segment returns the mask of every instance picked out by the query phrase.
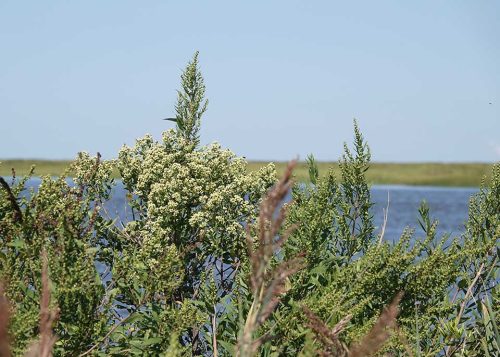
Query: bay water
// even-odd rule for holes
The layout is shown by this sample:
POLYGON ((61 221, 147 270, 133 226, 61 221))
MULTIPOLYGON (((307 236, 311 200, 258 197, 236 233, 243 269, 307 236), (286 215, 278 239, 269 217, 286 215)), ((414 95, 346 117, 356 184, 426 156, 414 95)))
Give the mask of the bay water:
MULTIPOLYGON (((478 192, 478 188, 468 187, 443 187, 421 186, 387 185, 374 185, 371 190, 373 204, 372 211, 377 234, 380 232, 384 219, 384 209, 388 209, 384 239, 393 241, 398 239, 406 227, 415 228, 415 236, 423 233, 418 223, 418 208, 424 199, 430 208, 430 217, 439 221, 438 234, 449 233, 453 236, 460 235, 465 229, 464 225, 468 215, 468 203, 471 196, 478 192)), ((131 219, 131 213, 126 202, 126 192, 121 181, 117 181, 112 193, 110 201, 105 204, 111 218, 119 217, 124 223, 131 219)), ((27 188, 33 187, 35 191, 40 183, 40 178, 32 178, 27 183, 27 188)))

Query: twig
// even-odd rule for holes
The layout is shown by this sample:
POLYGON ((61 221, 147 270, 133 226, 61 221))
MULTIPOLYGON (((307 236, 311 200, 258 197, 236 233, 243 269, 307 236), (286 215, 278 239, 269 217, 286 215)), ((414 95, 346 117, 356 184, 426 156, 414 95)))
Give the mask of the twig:
MULTIPOLYGON (((476 284, 484 268, 484 263, 482 263, 475 277, 469 286, 462 302, 461 305, 459 312, 455 320, 457 325, 459 323, 465 310, 466 305, 474 287, 476 284)), ((451 356, 459 347, 452 349, 451 346, 447 346, 445 355, 447 356, 451 356)))
POLYGON ((460 320, 463 314, 468 299, 471 294, 472 290, 480 276, 484 267, 484 263, 482 263, 475 277, 469 287, 467 291, 463 301, 458 315, 457 314, 456 322, 458 323, 460 320))
POLYGON ((217 336, 216 318, 217 314, 216 307, 214 304, 214 314, 212 320, 212 329, 213 347, 213 357, 218 357, 217 341, 216 334, 217 336))
POLYGON ((14 195, 13 194, 10 187, 7 182, 2 178, 4 177, 0 177, 0 184, 7 192, 8 198, 14 211, 14 221, 22 223, 23 221, 22 211, 21 210, 14 195))
POLYGON ((381 231, 378 242, 378 245, 381 245, 384 237, 387 223, 388 217, 388 213, 390 201, 389 190, 387 193, 387 205, 385 209, 383 209, 383 223, 381 231))
POLYGON ((103 343, 116 329, 128 319, 129 319, 131 315, 129 315, 123 318, 114 325, 102 339, 88 350, 78 356, 79 357, 85 356, 89 354, 95 349, 103 343))

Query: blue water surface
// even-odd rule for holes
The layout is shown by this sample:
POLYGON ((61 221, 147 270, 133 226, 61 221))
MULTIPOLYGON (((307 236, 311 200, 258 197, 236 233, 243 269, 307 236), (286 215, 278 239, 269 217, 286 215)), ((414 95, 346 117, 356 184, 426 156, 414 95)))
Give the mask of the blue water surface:
MULTIPOLYGON (((426 201, 430 208, 431 218, 439 220, 438 234, 449 233, 453 236, 457 236, 464 231, 464 224, 468 216, 468 203, 471 196, 478 192, 478 188, 468 187, 443 187, 421 186, 387 185, 374 185, 371 190, 373 205, 372 212, 377 229, 376 233, 380 232, 383 222, 383 212, 389 201, 387 222, 384 239, 393 241, 398 239, 406 227, 415 228, 415 235, 422 234, 418 221, 418 209, 422 201, 426 201)), ((112 218, 118 217, 125 222, 131 219, 131 213, 126 203, 126 192, 121 181, 117 181, 112 193, 111 200, 106 204, 106 208, 112 218)), ((27 183, 27 187, 37 188, 40 183, 40 178, 32 178, 27 183)))

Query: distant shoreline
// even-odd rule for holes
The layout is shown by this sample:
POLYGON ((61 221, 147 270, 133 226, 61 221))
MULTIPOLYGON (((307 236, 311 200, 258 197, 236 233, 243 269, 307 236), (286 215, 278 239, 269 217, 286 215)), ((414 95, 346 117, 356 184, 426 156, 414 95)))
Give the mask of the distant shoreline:
MULTIPOLYGON (((385 184, 404 185, 435 186, 476 187, 480 186, 482 179, 486 176, 488 183, 493 163, 382 163, 378 162, 371 164, 367 174, 368 181, 372 184, 385 184)), ((29 171, 32 165, 36 166, 34 176, 42 176, 46 175, 59 176, 68 168, 72 161, 68 160, 0 160, 0 176, 12 176, 13 167, 17 176, 25 176, 29 171)), ((337 162, 318 162, 320 176, 325 175, 331 168, 340 178, 340 173, 337 162)), ((308 181, 308 172, 306 163, 300 161, 295 171, 296 180, 303 182, 308 181)), ((249 171, 254 171, 268 163, 263 161, 248 161, 249 171)), ((275 162, 277 171, 280 175, 286 166, 286 162, 275 162)), ((116 178, 120 177, 118 170, 112 175, 116 178)), ((69 171, 69 176, 73 175, 69 171)))

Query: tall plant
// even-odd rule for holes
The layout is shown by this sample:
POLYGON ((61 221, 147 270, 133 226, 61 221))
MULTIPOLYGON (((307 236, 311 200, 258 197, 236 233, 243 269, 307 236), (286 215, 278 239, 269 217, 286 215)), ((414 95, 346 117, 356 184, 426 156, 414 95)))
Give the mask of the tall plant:
MULTIPOLYGON (((169 318, 177 311, 189 310, 192 317, 188 325, 174 326, 181 344, 188 346, 193 354, 202 354, 212 349, 214 331, 228 312, 219 306, 227 304, 236 277, 245 258, 245 232, 242 222, 254 220, 258 213, 258 204, 267 190, 275 181, 275 170, 273 165, 269 165, 256 172, 248 173, 245 160, 236 156, 216 143, 200 147, 198 137, 200 120, 208 105, 204 98, 205 87, 199 69, 197 52, 181 76, 181 89, 176 107, 177 117, 177 129, 164 132, 161 142, 155 142, 150 135, 139 139, 134 147, 123 147, 119 154, 117 164, 130 198, 129 203, 133 210, 134 220, 130 221, 118 235, 124 237, 119 261, 114 266, 113 275, 133 278, 140 296, 134 300, 127 290, 131 282, 124 284, 127 288, 114 297, 122 301, 130 313, 170 309, 169 318)), ((136 333, 143 334, 152 329, 143 325, 136 333)), ((156 338, 166 339, 161 329, 154 332, 156 338)), ((148 323, 159 323, 150 318, 148 323)))
POLYGON ((372 203, 364 174, 369 165, 369 152, 355 122, 355 149, 353 154, 346 146, 341 164, 341 176, 339 182, 332 171, 320 179, 313 159, 309 158, 311 185, 297 185, 293 191, 294 202, 290 205, 287 225, 298 225, 284 249, 284 257, 290 257, 300 251, 304 252, 307 267, 291 278, 291 288, 271 319, 277 327, 279 337, 274 346, 281 354, 297 354, 322 348, 317 332, 308 328, 308 315, 327 322, 324 327, 336 329, 337 324, 343 327, 334 334, 340 343, 335 355, 342 355, 345 346, 363 340, 363 336, 372 326, 382 308, 399 292, 404 292, 400 305, 398 325, 384 351, 405 353, 409 350, 417 355, 452 354, 456 351, 465 349, 470 356, 491 353, 498 343, 498 316, 494 307, 498 302, 498 249, 499 235, 498 214, 500 205, 498 164, 494 166, 491 187, 482 189, 471 201, 469 219, 466 232, 461 237, 437 236, 436 231, 438 222, 431 218, 429 208, 424 205, 419 209, 424 236, 418 235, 409 228, 405 230, 399 240, 393 243, 376 239, 371 211, 372 203))
POLYGON ((164 132, 162 142, 156 142, 148 134, 132 147, 123 147, 116 161, 105 161, 81 152, 71 169, 75 174, 71 184, 65 175, 56 179, 44 177, 37 191, 22 196, 28 177, 10 184, 3 180, 0 192, 0 275, 5 284, 5 293, 14 310, 10 326, 14 351, 21 354, 36 337, 41 270, 40 253, 43 248, 48 252, 49 269, 54 291, 54 303, 61 311, 54 328, 57 338, 54 354, 84 355, 138 353, 160 354, 169 351, 190 351, 195 354, 204 354, 211 350, 211 325, 205 322, 213 320, 216 328, 228 312, 216 307, 226 301, 246 256, 245 231, 241 223, 256 219, 261 198, 275 181, 274 165, 269 165, 256 172, 248 173, 245 160, 216 144, 199 147, 199 130, 201 118, 207 107, 204 97, 205 87, 198 66, 197 52, 183 72, 176 110, 177 129, 164 132), (125 222, 109 219, 105 203, 110 197, 113 184, 111 173, 115 165, 120 170, 131 213, 125 222))

